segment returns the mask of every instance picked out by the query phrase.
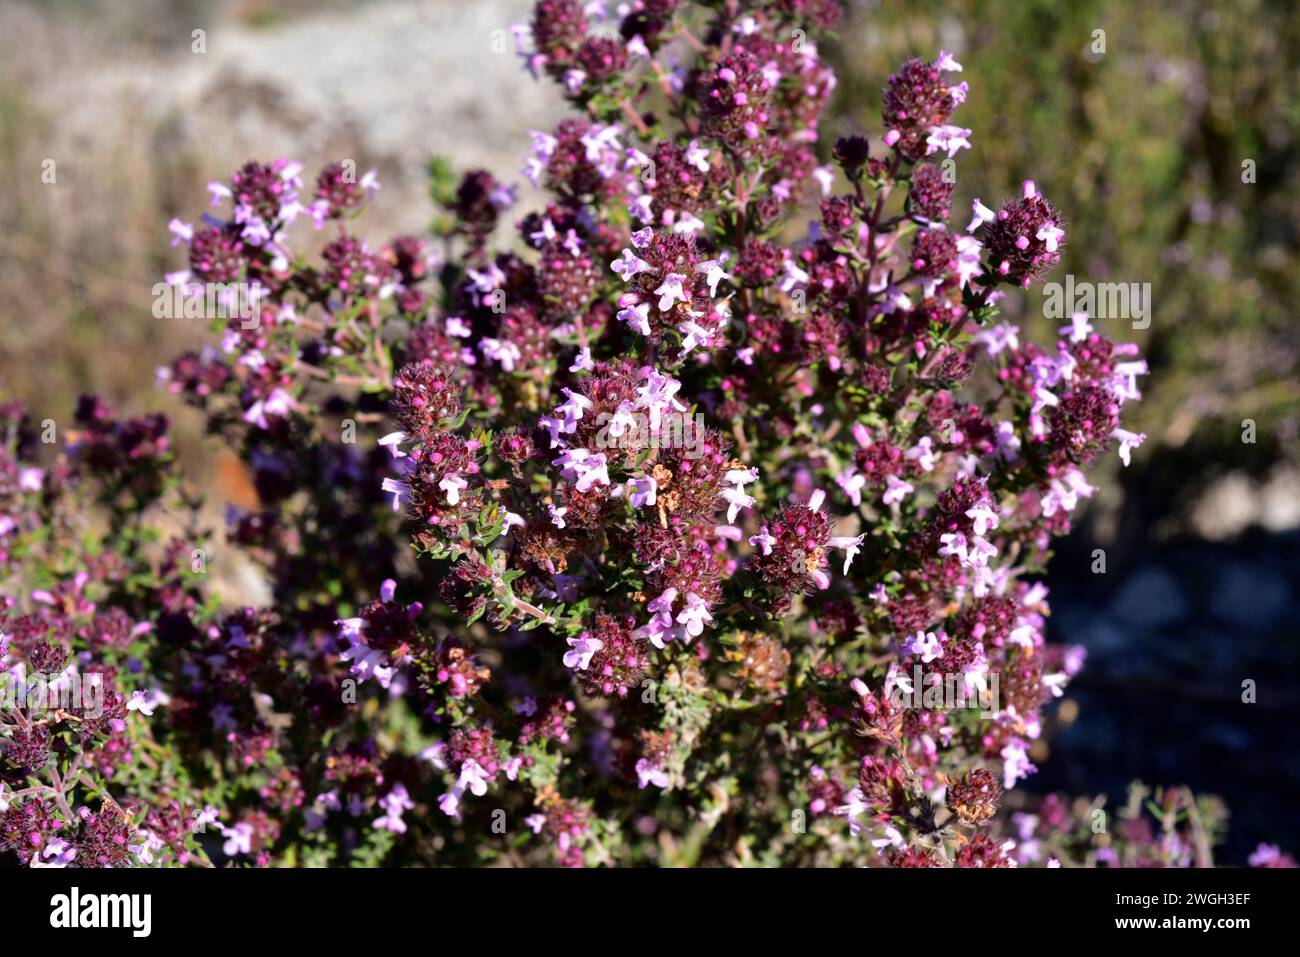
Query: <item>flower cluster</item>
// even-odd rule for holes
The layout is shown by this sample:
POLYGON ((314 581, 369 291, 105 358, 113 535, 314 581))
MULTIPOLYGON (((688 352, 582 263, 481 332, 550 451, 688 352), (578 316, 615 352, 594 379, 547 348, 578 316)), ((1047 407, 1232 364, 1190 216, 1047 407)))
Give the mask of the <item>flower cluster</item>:
POLYGON ((13 587, 0 616, 0 667, 52 676, 47 692, 98 674, 103 698, 24 705, 1 716, 0 843, 23 864, 760 863, 979 867, 1122 860, 1180 865, 1206 841, 1126 819, 1122 851, 1091 839, 1059 802, 1009 818, 1004 808, 1028 774, 1049 706, 1083 665, 1081 651, 1046 642, 1047 590, 1034 576, 1092 488, 1083 469, 1113 447, 1125 462, 1144 439, 1119 424, 1146 364, 1078 316, 1046 347, 998 317, 998 302, 1051 271, 1065 242, 1063 219, 1032 182, 995 212, 976 198, 969 227, 949 223, 955 192, 946 167, 974 134, 952 122, 968 92, 953 55, 906 63, 887 83, 880 135, 822 143, 817 126, 835 82, 813 39, 838 21, 834 0, 622 4, 543 0, 516 34, 526 69, 557 84, 581 115, 533 134, 521 174, 548 193, 541 208, 514 212, 515 190, 481 169, 458 180, 440 160, 431 164, 435 243, 409 234, 371 245, 353 227, 380 184, 348 163, 326 164, 311 186, 300 163, 249 163, 219 184, 201 221, 170 224, 189 266, 167 280, 188 290, 222 284, 214 343, 159 370, 160 387, 203 412, 208 431, 236 454, 246 489, 221 530, 207 527, 199 494, 180 476, 162 417, 121 419, 102 401, 84 399, 57 450, 43 453, 20 406, 0 406, 0 572, 13 587), (261 608, 226 604, 215 585, 251 571, 267 588, 261 608), (294 252, 295 233, 320 230, 319 257, 294 252), (93 509, 109 532, 99 548, 81 527, 93 509), (165 513, 166 537, 146 530, 165 513))

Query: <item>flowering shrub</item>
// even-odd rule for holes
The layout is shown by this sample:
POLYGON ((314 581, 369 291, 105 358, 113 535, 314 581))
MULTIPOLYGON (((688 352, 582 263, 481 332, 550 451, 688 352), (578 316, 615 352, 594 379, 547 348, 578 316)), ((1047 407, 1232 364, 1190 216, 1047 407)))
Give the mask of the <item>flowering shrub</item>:
POLYGON ((185 295, 231 306, 218 343, 162 369, 160 384, 203 411, 209 432, 242 456, 259 504, 229 511, 224 535, 204 527, 201 495, 178 469, 163 416, 121 419, 103 400, 83 398, 57 458, 40 465, 38 433, 17 404, 2 407, 0 558, 7 589, 0 644, 10 681, 29 693, 4 710, 0 842, 30 866, 165 864, 761 863, 926 866, 1199 862, 1220 831, 1222 811, 1179 790, 1135 801, 1112 830, 1096 828, 1097 807, 1050 799, 1033 813, 1000 814, 1005 795, 1027 776, 1046 708, 1083 664, 1081 651, 1045 643, 1046 588, 1035 580, 1080 501, 1093 493, 1083 468, 1112 448, 1124 459, 1144 439, 1119 425, 1146 364, 1077 315, 1053 345, 1037 345, 997 318, 1001 295, 1042 280, 1066 241, 1065 220, 1037 188, 952 223, 953 161, 973 135, 953 122, 968 89, 951 54, 905 63, 886 85, 879 144, 845 137, 822 159, 816 123, 836 84, 811 38, 838 20, 833 0, 704 3, 640 0, 616 23, 574 0, 542 0, 518 38, 528 70, 559 82, 577 115, 534 137, 524 174, 550 197, 495 250, 515 193, 481 170, 460 179, 433 163, 434 235, 367 244, 352 225, 380 185, 345 162, 326 166, 310 186, 299 163, 249 163, 212 191, 201 221, 171 223, 189 267, 167 279, 185 295), (236 548, 257 564, 272 592, 269 607, 229 609, 207 582, 236 548), (314 260, 292 248, 314 226, 326 241, 314 260), (801 231, 790 219, 815 204, 818 217, 801 231))

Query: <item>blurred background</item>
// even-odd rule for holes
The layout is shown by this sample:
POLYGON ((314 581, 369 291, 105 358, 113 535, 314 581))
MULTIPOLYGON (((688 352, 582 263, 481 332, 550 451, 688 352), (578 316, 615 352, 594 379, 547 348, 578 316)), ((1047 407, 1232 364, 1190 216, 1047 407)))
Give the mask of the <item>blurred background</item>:
MULTIPOLYGON (((1126 426, 1149 434, 1129 469, 1093 478, 1100 490, 1052 566, 1053 640, 1085 645, 1090 660, 1058 714, 1058 733, 1034 755, 1041 769, 1029 788, 1122 797, 1129 780, 1185 785, 1224 796, 1233 814, 1224 862, 1240 864, 1260 840, 1300 851, 1300 753, 1291 740, 1300 724, 1300 327, 1291 304, 1300 300, 1300 16, 1292 0, 1174 0, 1165 3, 1037 0, 851 0, 837 37, 823 48, 838 70, 841 88, 823 137, 880 129, 880 88, 902 59, 954 50, 972 90, 956 121, 974 130, 973 149, 959 157, 954 223, 976 195, 993 206, 1031 177, 1067 217, 1069 246, 1055 280, 1151 283, 1151 327, 1138 332, 1117 319, 1097 323, 1112 339, 1137 342, 1152 364, 1143 402, 1126 410, 1126 426), (1255 703, 1242 703, 1245 681, 1254 682, 1255 703), (1105 573, 1094 572, 1096 549, 1105 550, 1105 573)), ((434 152, 517 184, 530 129, 552 127, 566 112, 555 88, 523 77, 507 27, 530 18, 531 0, 131 0, 6 0, 0 17, 0 393, 28 400, 37 419, 67 420, 79 392, 102 392, 128 413, 160 408, 174 416, 186 473, 212 491, 215 512, 240 484, 220 450, 202 437, 200 419, 154 389, 154 368, 208 338, 203 322, 152 319, 152 285, 183 262, 165 227, 173 215, 192 222, 207 205, 206 185, 250 159, 300 158, 309 170, 345 157, 378 171, 383 188, 362 229, 372 240, 426 228, 431 216, 424 165, 434 152), (505 53, 492 52, 495 30, 505 30, 505 53)), ((1007 313, 1044 342, 1056 334, 1039 289, 1004 301, 1007 313)))

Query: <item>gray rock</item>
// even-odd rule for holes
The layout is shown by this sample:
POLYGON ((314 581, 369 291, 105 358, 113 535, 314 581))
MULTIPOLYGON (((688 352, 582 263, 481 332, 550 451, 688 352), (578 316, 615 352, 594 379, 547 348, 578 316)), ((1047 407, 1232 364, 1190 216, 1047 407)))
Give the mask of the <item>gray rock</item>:
POLYGON ((1219 621, 1241 628, 1256 630, 1266 629, 1280 622, 1287 609, 1290 597, 1290 586, 1279 570, 1260 564, 1239 562, 1228 565, 1216 574, 1210 600, 1210 613, 1219 621))
POLYGON ((1143 628, 1161 628, 1171 626, 1185 619, 1189 612, 1189 604, 1176 578, 1164 569, 1156 567, 1138 569, 1128 577, 1111 603, 1111 611, 1123 624, 1143 628))

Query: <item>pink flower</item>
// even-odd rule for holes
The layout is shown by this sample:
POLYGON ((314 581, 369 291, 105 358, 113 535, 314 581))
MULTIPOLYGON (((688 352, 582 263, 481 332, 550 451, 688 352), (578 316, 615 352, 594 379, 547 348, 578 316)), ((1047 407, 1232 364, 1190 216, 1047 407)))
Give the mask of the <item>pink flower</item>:
POLYGON ((590 666, 591 658, 604 647, 604 642, 597 638, 584 634, 575 638, 568 638, 567 641, 571 649, 563 657, 563 662, 566 667, 577 670, 585 670, 590 666))

